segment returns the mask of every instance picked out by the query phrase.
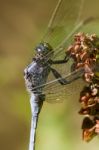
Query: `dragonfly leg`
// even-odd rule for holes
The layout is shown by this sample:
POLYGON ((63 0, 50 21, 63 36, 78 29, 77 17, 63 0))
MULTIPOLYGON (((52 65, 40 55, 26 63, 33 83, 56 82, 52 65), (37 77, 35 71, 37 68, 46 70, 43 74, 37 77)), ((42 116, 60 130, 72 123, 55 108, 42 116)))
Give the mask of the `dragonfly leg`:
POLYGON ((51 70, 56 79, 59 79, 57 81, 62 85, 64 85, 69 84, 78 79, 82 77, 84 73, 84 69, 83 68, 79 70, 71 72, 72 73, 68 76, 64 78, 62 77, 60 73, 58 73, 55 69, 51 68, 51 70))
POLYGON ((52 67, 51 70, 55 78, 59 80, 57 81, 62 85, 70 84, 69 83, 69 81, 65 80, 67 79, 62 78, 61 74, 54 69, 52 67))
POLYGON ((67 63, 70 57, 68 56, 64 56, 66 57, 62 60, 51 60, 51 63, 54 64, 62 64, 67 63))

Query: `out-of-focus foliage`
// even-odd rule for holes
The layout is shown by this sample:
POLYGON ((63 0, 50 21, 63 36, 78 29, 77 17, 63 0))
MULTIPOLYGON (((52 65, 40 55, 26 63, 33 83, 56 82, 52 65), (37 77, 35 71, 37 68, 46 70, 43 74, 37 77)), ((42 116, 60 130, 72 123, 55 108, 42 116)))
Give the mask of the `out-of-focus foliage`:
MULTIPOLYGON (((29 137, 30 121, 31 116, 30 114, 29 97, 25 89, 23 77, 23 69, 31 60, 33 52, 33 48, 35 44, 39 41, 43 34, 44 30, 47 26, 50 16, 55 6, 56 0, 37 0, 39 1, 33 0, 3 0, 0 4, 0 150, 27 150, 28 148, 29 137)), ((37 133, 36 150, 52 150, 50 149, 58 150, 66 150, 64 149, 73 150, 80 150, 78 149, 85 150, 89 149, 92 150, 98 150, 99 144, 99 139, 94 139, 91 143, 87 144, 84 143, 81 138, 81 129, 80 131, 81 117, 77 113, 79 107, 78 103, 79 93, 80 89, 82 89, 82 84, 83 83, 76 84, 78 88, 78 95, 74 94, 67 97, 64 103, 51 105, 45 102, 39 120, 37 133)), ((95 16, 98 16, 98 10, 99 2, 98 0, 94 0, 94 3, 96 3, 96 8, 94 11, 92 5, 93 0, 87 0, 86 7, 88 6, 87 12, 85 14, 89 13, 89 11, 94 12, 95 16)), ((99 34, 98 23, 92 23, 84 29, 86 32, 99 34)), ((75 89, 75 82, 71 86, 75 89)))

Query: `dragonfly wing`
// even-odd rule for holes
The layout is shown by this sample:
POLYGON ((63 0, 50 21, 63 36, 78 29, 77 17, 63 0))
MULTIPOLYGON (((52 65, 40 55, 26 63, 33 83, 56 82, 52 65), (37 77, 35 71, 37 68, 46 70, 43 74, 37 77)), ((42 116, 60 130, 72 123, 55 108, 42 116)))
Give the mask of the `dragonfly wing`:
MULTIPOLYGON (((56 59, 56 60, 63 59, 65 56, 65 51, 64 49, 60 50, 60 47, 58 45, 62 44, 61 45, 63 48, 62 40, 63 42, 65 38, 70 36, 73 31, 80 21, 81 20, 82 20, 83 9, 85 0, 76 0, 74 3, 74 0, 58 0, 58 2, 55 9, 49 22, 47 31, 46 35, 45 35, 43 40, 46 41, 51 44, 54 49, 54 55, 53 60, 56 59)), ((63 65, 54 65, 54 68, 58 71, 59 71, 62 76, 67 73, 68 75, 68 71, 65 69, 71 68, 66 66, 62 64, 63 65)), ((48 82, 53 80, 53 77, 50 75, 48 82)), ((68 41, 68 45, 69 43, 70 41, 68 41)), ((69 38, 67 39, 69 40, 69 38)), ((66 44, 65 45, 66 47, 66 44)))
POLYGON ((63 86, 58 84, 59 83, 56 83, 51 86, 46 90, 44 90, 44 94, 46 94, 46 101, 50 103, 59 103, 63 102, 63 101, 68 99, 68 97, 69 99, 72 94, 74 97, 79 95, 80 91, 81 91, 83 86, 84 86, 84 83, 82 79, 80 79, 76 81, 71 84, 63 86))
MULTIPOLYGON (((79 90, 80 89, 80 86, 79 86, 80 84, 82 88, 82 84, 85 84, 83 83, 81 78, 83 74, 83 70, 79 70, 72 72, 72 73, 67 70, 68 72, 68 74, 64 74, 63 77, 65 79, 68 81, 72 81, 73 83, 64 85, 61 85, 58 81, 58 79, 52 79, 52 81, 47 82, 47 84, 44 88, 43 92, 46 96, 46 101, 53 103, 55 102, 59 103, 57 102, 62 102, 67 97, 72 94, 74 93, 74 94, 76 93, 77 94, 79 90), (79 87, 78 90, 76 88, 75 90, 75 85, 77 85, 79 87), (74 84, 75 83, 77 84, 74 85, 74 84)), ((53 76, 49 77, 49 78, 53 78, 51 77, 53 76)))
MULTIPOLYGON (((49 22, 47 31, 43 39, 43 41, 45 41, 51 44, 54 49, 55 52, 54 59, 58 59, 64 57, 64 49, 66 49, 72 40, 71 39, 71 38, 74 34, 80 30, 81 32, 81 27, 82 27, 88 23, 92 22, 92 21, 97 19, 95 18, 99 18, 99 15, 98 17, 95 10, 96 8, 96 6, 94 2, 93 1, 91 6, 88 4, 88 1, 90 4, 90 1, 80 0, 75 0, 75 2, 72 0, 58 0, 58 2, 55 9, 49 22), (87 11, 90 10, 92 11, 87 11), (91 7, 91 9, 89 8, 91 7)), ((97 0, 94 1, 98 2, 97 0)))
POLYGON ((47 32, 44 37, 43 40, 48 42, 49 43, 54 47, 52 48, 56 48, 57 46, 58 45, 63 41, 65 37, 69 35, 70 33, 79 22, 81 20, 82 16, 83 9, 84 3, 85 0, 75 0, 75 3, 74 0, 58 0, 57 6, 56 7, 49 22, 47 32))
MULTIPOLYGON (((44 36, 43 40, 49 43, 53 46, 55 52, 54 54, 54 58, 52 59, 57 59, 55 60, 61 59, 65 56, 65 52, 64 49, 69 45, 71 41, 71 37, 85 22, 85 18, 90 18, 90 16, 95 16, 89 12, 87 14, 84 12, 84 8, 86 4, 85 2, 87 1, 83 0, 75 0, 75 3, 74 0, 60 0, 57 2, 60 2, 58 6, 58 3, 56 9, 58 8, 56 15, 53 18, 53 14, 50 23, 50 25, 48 25, 48 29, 45 36, 44 36), (61 48, 63 49, 60 49, 61 48)), ((46 99, 50 101, 51 99, 51 102, 60 97, 65 97, 66 94, 70 92, 66 92, 67 87, 69 86, 65 85, 67 86, 62 86, 57 82, 58 81, 54 82, 55 79, 51 72, 44 88, 44 95, 45 93, 47 97, 46 99), (61 91, 65 91, 65 92, 61 92, 61 91)), ((74 62, 70 61, 66 64, 62 65, 55 65, 53 66, 62 76, 67 75, 71 72, 70 71, 71 66, 73 63, 74 62)), ((95 5, 93 4, 93 11, 95 5)), ((90 8, 88 7, 87 9, 87 10, 90 8)), ((71 91, 73 90, 68 90, 71 91)))

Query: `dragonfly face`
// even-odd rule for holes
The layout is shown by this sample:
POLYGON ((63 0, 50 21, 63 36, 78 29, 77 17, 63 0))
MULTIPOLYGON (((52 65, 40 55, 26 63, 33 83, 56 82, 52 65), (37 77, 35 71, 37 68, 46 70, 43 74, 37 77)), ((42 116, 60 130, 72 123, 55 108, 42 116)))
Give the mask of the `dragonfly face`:
POLYGON ((44 42, 43 43, 39 43, 37 47, 35 48, 36 52, 36 58, 42 60, 46 60, 46 61, 52 58, 52 57, 54 53, 53 49, 48 43, 44 42))

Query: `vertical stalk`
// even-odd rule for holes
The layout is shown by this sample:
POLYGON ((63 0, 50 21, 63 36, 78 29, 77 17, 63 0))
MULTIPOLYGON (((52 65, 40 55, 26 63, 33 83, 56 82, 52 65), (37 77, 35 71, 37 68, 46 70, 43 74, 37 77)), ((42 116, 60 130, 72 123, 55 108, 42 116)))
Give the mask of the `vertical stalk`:
POLYGON ((36 135, 36 131, 38 120, 39 114, 42 107, 43 101, 40 100, 38 95, 36 94, 31 94, 30 105, 31 103, 31 110, 32 114, 31 123, 30 138, 29 146, 29 150, 35 150, 35 143, 36 135))

